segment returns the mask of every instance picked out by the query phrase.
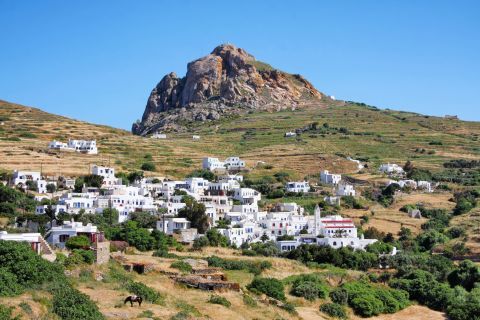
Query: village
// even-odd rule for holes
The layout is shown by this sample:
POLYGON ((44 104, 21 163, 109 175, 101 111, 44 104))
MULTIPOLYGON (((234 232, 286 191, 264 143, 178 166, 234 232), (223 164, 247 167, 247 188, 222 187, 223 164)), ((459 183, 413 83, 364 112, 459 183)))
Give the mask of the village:
MULTIPOLYGON (((34 211, 39 216, 51 211, 55 215, 69 215, 72 219, 57 225, 56 220, 43 226, 31 221, 16 222, 16 227, 29 230, 34 233, 20 233, 10 234, 3 230, 0 236, 1 240, 28 241, 37 251, 44 247, 47 253, 53 253, 52 247, 63 249, 70 236, 85 235, 94 240, 100 232, 95 225, 75 221, 75 217, 81 214, 100 214, 106 209, 118 210, 118 224, 128 221, 132 213, 143 212, 157 218, 156 229, 170 236, 175 236, 180 243, 189 244, 203 236, 187 218, 178 216, 179 211, 186 207, 186 197, 204 206, 204 213, 208 218, 208 229, 213 228, 228 239, 230 245, 237 248, 257 242, 273 241, 281 252, 290 251, 303 244, 326 246, 333 248, 351 247, 355 250, 364 250, 369 245, 377 241, 357 234, 357 228, 353 220, 331 212, 323 213, 318 203, 310 213, 295 202, 282 203, 261 207, 262 194, 256 189, 245 187, 242 172, 248 172, 245 161, 233 155, 224 160, 210 157, 203 158, 201 171, 212 173, 213 180, 209 181, 203 177, 189 177, 183 180, 174 181, 160 177, 145 177, 138 175, 130 181, 118 177, 113 167, 94 165, 90 166, 90 176, 101 183, 96 186, 85 184, 77 186, 75 177, 58 177, 54 180, 43 176, 41 172, 13 171, 10 181, 4 181, 8 186, 33 193, 39 204, 34 211), (38 230, 47 228, 43 240, 38 230)), ((359 196, 354 185, 343 179, 341 174, 322 170, 316 184, 331 187, 332 193, 322 197, 326 204, 339 207, 343 197, 354 198, 359 196)), ((405 187, 429 193, 433 192, 434 186, 431 182, 404 179, 404 171, 400 165, 387 163, 380 166, 378 172, 390 178, 385 186, 396 185, 400 190, 405 187)), ((287 181, 284 185, 284 192, 295 195, 315 194, 315 188, 307 181, 287 181)), ((49 148, 97 151, 95 141, 85 141, 69 140, 68 145, 54 141, 49 144, 49 148)), ((418 210, 409 210, 408 215, 412 217, 422 216, 418 210)), ((348 157, 361 170, 365 166, 359 161, 348 157)))

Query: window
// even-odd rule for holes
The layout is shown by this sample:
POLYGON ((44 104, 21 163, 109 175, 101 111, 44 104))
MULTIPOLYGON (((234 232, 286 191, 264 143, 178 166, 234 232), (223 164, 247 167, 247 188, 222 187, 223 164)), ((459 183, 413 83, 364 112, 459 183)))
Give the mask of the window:
POLYGON ((337 244, 335 240, 333 243, 333 246, 336 246, 337 244))
POLYGON ((68 240, 69 236, 70 235, 65 234, 61 234, 60 236, 59 234, 59 241, 60 243, 64 243, 68 240))

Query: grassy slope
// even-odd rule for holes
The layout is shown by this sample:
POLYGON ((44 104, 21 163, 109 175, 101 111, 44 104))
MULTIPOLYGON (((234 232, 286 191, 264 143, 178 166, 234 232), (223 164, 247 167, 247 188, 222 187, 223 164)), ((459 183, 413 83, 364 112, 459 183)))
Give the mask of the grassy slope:
MULTIPOLYGON (((224 157, 231 155, 241 155, 251 165, 260 160, 271 163, 275 170, 286 170, 299 179, 308 174, 316 174, 324 167, 347 173, 354 169, 353 165, 335 154, 369 157, 373 164, 388 161, 401 163, 412 158, 418 166, 437 170, 445 160, 459 158, 480 158, 480 144, 477 139, 480 134, 480 123, 448 120, 409 113, 390 111, 376 111, 356 105, 341 105, 337 102, 331 102, 337 106, 322 108, 311 106, 300 110, 271 113, 252 113, 241 118, 227 119, 212 123, 192 125, 192 130, 201 135, 201 141, 193 141, 190 134, 169 134, 167 140, 157 140, 134 136, 123 130, 88 123, 46 113, 40 110, 0 101, 0 153, 0 168, 11 170, 16 168, 39 170, 42 163, 44 172, 51 174, 59 173, 72 175, 86 173, 89 164, 97 163, 110 164, 120 170, 139 169, 145 154, 151 153, 157 166, 157 174, 172 177, 180 177, 201 165, 200 159, 206 155, 224 157), (96 155, 82 155, 66 152, 49 152, 46 148, 48 141, 55 139, 82 138, 97 138, 100 153, 96 155), (283 138, 284 132, 304 126, 315 121, 328 124, 332 127, 345 127, 352 132, 373 134, 344 136, 340 134, 311 137, 307 134, 302 135, 301 140, 283 138), (415 153, 416 148, 435 150, 435 154, 415 153), (433 140, 443 141, 443 146, 428 145, 433 140), (7 141, 18 136, 22 141, 7 141), (33 139, 24 133, 35 134, 33 139)), ((267 172, 256 170, 253 174, 260 175, 267 172)))

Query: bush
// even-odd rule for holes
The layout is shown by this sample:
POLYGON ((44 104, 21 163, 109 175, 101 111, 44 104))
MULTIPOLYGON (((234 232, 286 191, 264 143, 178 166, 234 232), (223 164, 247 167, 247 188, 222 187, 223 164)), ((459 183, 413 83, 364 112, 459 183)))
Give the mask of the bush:
POLYGON ((105 318, 100 312, 95 304, 90 300, 88 296, 73 288, 69 285, 61 285, 54 290, 52 304, 52 311, 64 320, 74 320, 83 319, 100 320, 105 318))
POLYGON ((179 270, 185 273, 190 273, 192 270, 192 266, 189 264, 181 260, 179 260, 174 262, 169 266, 171 267, 179 270))
POLYGON ((344 307, 342 305, 335 303, 327 303, 322 305, 321 305, 319 309, 320 311, 325 313, 329 316, 333 318, 343 319, 347 319, 347 314, 344 307))
POLYGON ((150 162, 146 162, 141 165, 141 170, 148 171, 155 171, 156 168, 154 164, 150 162))
POLYGON ((141 297, 146 301, 157 304, 161 303, 162 299, 162 297, 160 293, 153 289, 140 282, 136 282, 132 281, 127 284, 126 289, 136 295, 141 297))
POLYGON ((83 235, 79 236, 75 236, 68 238, 65 245, 67 248, 71 250, 76 249, 84 249, 89 248, 91 244, 90 241, 87 236, 83 235))
POLYGON ((9 296, 15 296, 20 294, 24 291, 22 287, 18 283, 18 281, 16 275, 10 272, 5 268, 0 268, 0 296, 8 297, 9 296))
POLYGON ((284 287, 283 283, 279 280, 274 278, 265 278, 255 277, 252 282, 246 287, 250 290, 259 293, 263 293, 270 297, 281 301, 285 301, 286 299, 284 291, 284 287))
POLYGON ((211 295, 209 301, 208 301, 209 303, 222 305, 228 308, 231 306, 231 303, 224 297, 217 295, 211 295))
POLYGON ((89 264, 93 264, 95 260, 95 255, 93 251, 91 250, 89 250, 75 249, 73 252, 80 255, 85 263, 89 264))
POLYGON ((331 300, 335 303, 337 304, 346 305, 348 302, 348 293, 346 289, 339 287, 332 291, 331 291, 329 295, 331 300))
POLYGON ((348 295, 348 303, 355 313, 364 317, 368 317, 384 313, 394 313, 404 308, 409 304, 407 292, 400 290, 392 289, 377 285, 375 286, 369 283, 362 281, 352 281, 341 286, 345 289, 348 295))
POLYGON ((203 236, 202 237, 196 238, 193 243, 192 248, 195 250, 200 250, 204 247, 210 246, 209 245, 209 241, 207 237, 203 236))
POLYGON ((268 261, 254 261, 236 260, 232 260, 224 259, 216 256, 212 256, 205 259, 208 261, 208 265, 212 267, 219 267, 228 270, 244 270, 253 273, 254 275, 258 275, 264 270, 272 267, 272 264, 268 261))
POLYGON ((9 307, 0 304, 0 320, 19 320, 20 318, 19 316, 13 317, 12 313, 14 308, 13 307, 9 307))
POLYGON ((291 293, 293 296, 303 297, 308 300, 312 301, 318 298, 322 299, 327 297, 328 293, 328 287, 324 283, 322 279, 318 275, 312 274, 305 274, 297 277, 293 282, 291 293))

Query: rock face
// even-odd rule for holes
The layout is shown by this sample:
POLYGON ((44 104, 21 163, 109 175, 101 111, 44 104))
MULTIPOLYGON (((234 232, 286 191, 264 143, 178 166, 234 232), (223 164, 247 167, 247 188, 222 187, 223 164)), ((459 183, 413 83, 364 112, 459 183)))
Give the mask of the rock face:
POLYGON ((237 115, 253 110, 277 110, 300 107, 309 101, 322 99, 322 94, 300 75, 293 75, 274 69, 269 65, 255 60, 255 58, 244 50, 231 45, 220 45, 213 50, 211 54, 189 63, 187 67, 187 75, 181 79, 174 73, 167 74, 151 92, 141 121, 134 123, 132 127, 132 133, 140 135, 145 135, 158 131, 179 131, 186 130, 189 121, 206 121, 217 120, 226 115, 237 115))

